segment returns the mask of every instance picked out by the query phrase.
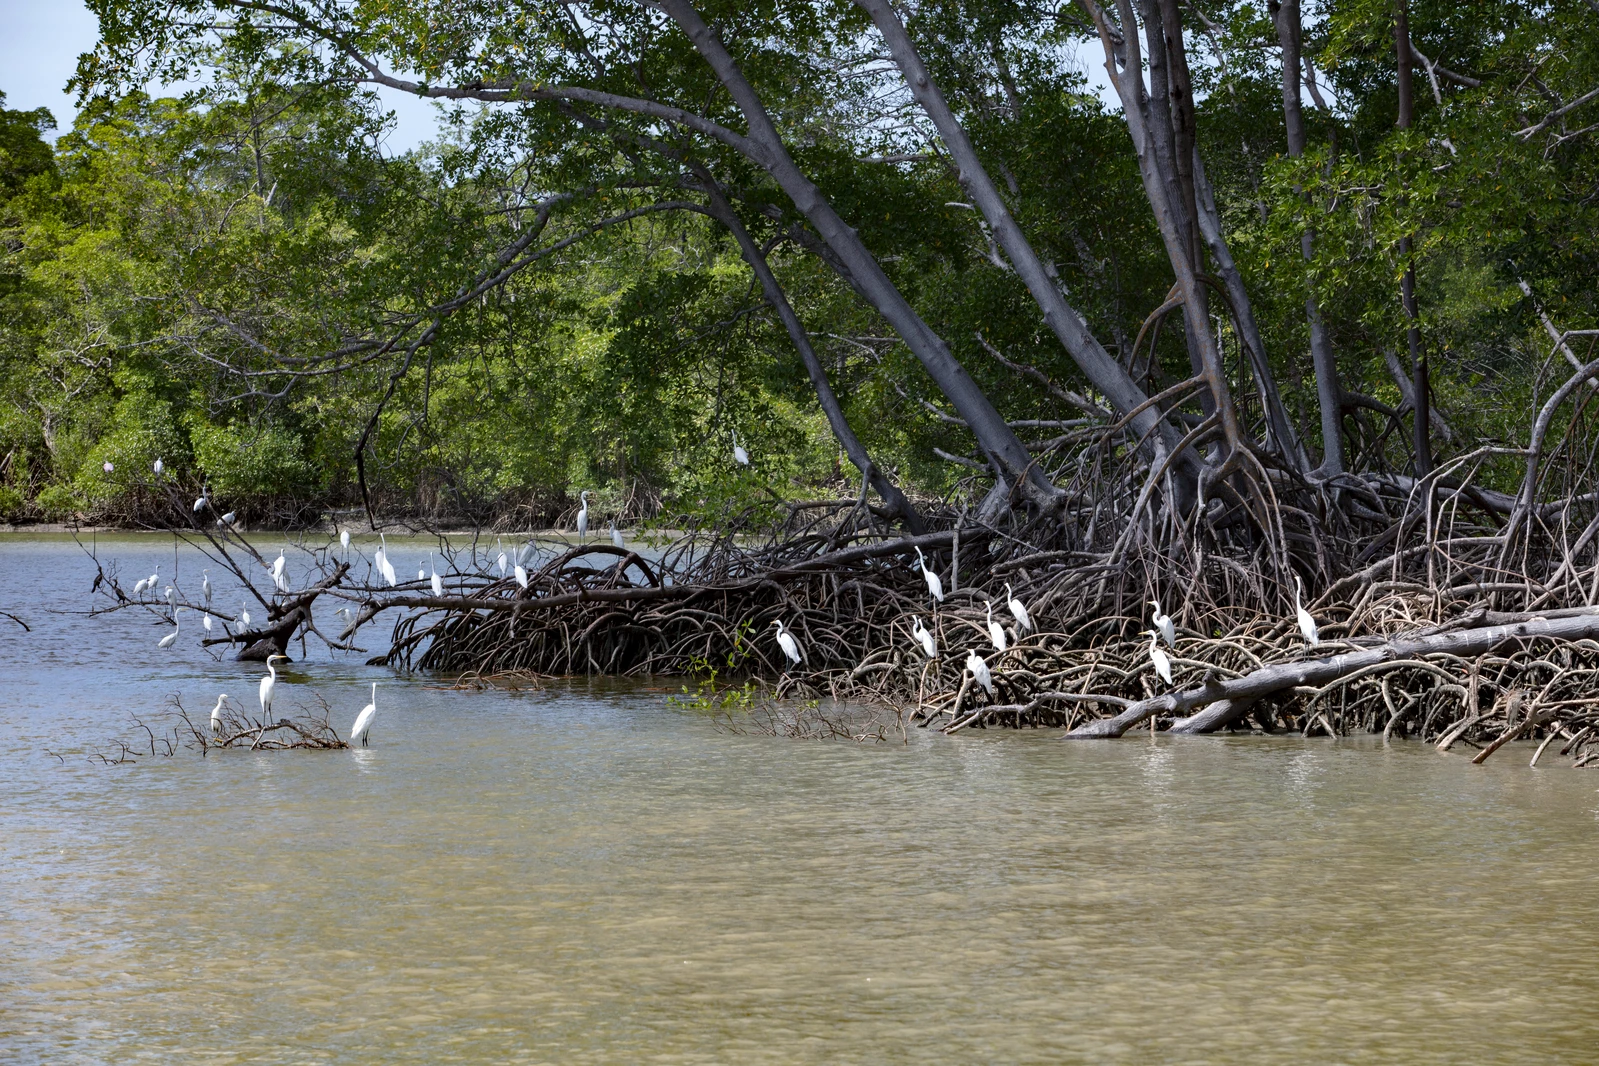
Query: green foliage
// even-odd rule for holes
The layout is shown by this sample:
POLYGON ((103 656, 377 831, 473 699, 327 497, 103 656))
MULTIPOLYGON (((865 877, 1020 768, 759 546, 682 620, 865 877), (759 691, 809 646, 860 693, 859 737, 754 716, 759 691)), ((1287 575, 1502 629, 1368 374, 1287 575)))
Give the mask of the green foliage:
POLYGON ((680 696, 668 696, 668 704, 677 708, 703 714, 716 715, 747 714, 754 708, 758 690, 753 679, 747 678, 737 686, 721 683, 718 679, 722 668, 731 674, 737 669, 744 657, 744 646, 753 623, 745 621, 736 629, 732 650, 727 653, 722 667, 714 664, 705 656, 694 657, 688 672, 694 683, 682 687, 680 696))

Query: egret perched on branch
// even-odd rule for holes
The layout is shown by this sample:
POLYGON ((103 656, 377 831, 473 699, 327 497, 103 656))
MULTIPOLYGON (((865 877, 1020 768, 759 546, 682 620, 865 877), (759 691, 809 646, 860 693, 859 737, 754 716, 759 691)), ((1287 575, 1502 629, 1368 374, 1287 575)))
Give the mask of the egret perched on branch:
POLYGON ((418 581, 424 580, 427 576, 426 571, 419 567, 418 574, 418 581))
POLYGON ((345 529, 340 531, 340 539, 341 549, 348 549, 350 542, 350 535, 349 530, 345 529))
POLYGON ((929 659, 937 658, 937 647, 934 635, 923 626, 919 617, 913 617, 911 630, 913 638, 918 642, 921 648, 929 659))
POLYGON ((159 458, 153 462, 153 470, 156 475, 160 475, 163 471, 164 467, 163 461, 159 458))
POLYGON ((1170 648, 1175 649, 1175 627, 1171 618, 1167 615, 1163 614, 1158 601, 1149 601, 1153 611, 1152 621, 1155 628, 1170 648))
POLYGON ((797 665, 801 662, 802 656, 798 642, 791 632, 785 630, 783 621, 779 619, 772 622, 777 630, 777 642, 788 660, 797 665))
POLYGON ((1172 682, 1171 664, 1169 657, 1158 646, 1159 633, 1155 630, 1142 631, 1151 637, 1149 655, 1158 675, 1169 686, 1172 682))
POLYGON ((232 527, 236 521, 236 512, 228 512, 216 521, 217 528, 222 529, 232 527))
POLYGON ((993 686, 992 677, 988 666, 982 657, 974 650, 969 650, 966 662, 966 667, 972 674, 975 681, 991 696, 993 695, 993 686))
POLYGON ((944 598, 943 586, 939 575, 928 568, 923 555, 921 548, 917 547, 916 552, 922 573, 930 594, 934 600, 941 603, 944 598))
POLYGON ((209 503, 202 489, 202 494, 195 502, 193 506, 193 512, 196 516, 202 512, 209 503))
POLYGON ((207 632, 211 632, 213 628, 212 616, 208 613, 202 615, 202 623, 204 628, 207 632))
POLYGON ((149 591, 153 593, 159 581, 159 566, 157 566, 156 571, 134 588, 136 596, 141 591, 149 591), (139 585, 143 586, 142 590, 139 585))
POLYGON ((178 638, 180 631, 180 624, 178 615, 183 608, 179 607, 174 612, 174 619, 175 629, 172 633, 162 638, 158 643, 158 647, 162 649, 170 647, 178 638))
POLYGON ((430 553, 429 560, 429 566, 431 573, 431 589, 435 597, 442 597, 444 593, 442 581, 434 568, 432 553, 430 553))
POLYGON ((270 567, 270 571, 275 587, 281 592, 288 592, 287 583, 283 575, 286 562, 283 552, 280 548, 280 554, 270 567))
POLYGON ((114 470, 114 465, 109 461, 105 461, 102 465, 103 472, 110 475, 114 470))
POLYGON ((735 431, 732 435, 733 445, 733 456, 735 460, 739 465, 747 467, 751 464, 748 453, 739 443, 735 431))
POLYGON ((278 654, 268 655, 266 663, 270 675, 262 679, 259 685, 259 698, 264 722, 271 722, 271 712, 277 678, 274 662, 281 659, 287 661, 289 656, 278 654))
POLYGON ((987 614, 987 629, 991 641, 998 652, 1003 653, 1008 649, 1007 636, 1001 624, 995 621, 992 616, 992 605, 991 600, 984 603, 987 614))
POLYGON ((170 606, 175 603, 175 591, 172 585, 166 585, 164 592, 164 596, 170 606))
POLYGON ((610 536, 614 547, 621 549, 625 549, 625 542, 623 534, 612 521, 609 527, 610 536))
POLYGON ((534 548, 534 542, 529 540, 519 549, 515 561, 519 564, 525 564, 532 553, 534 548))
POLYGON ((226 703, 230 702, 230 697, 225 693, 219 695, 218 701, 210 714, 209 724, 212 733, 220 733, 222 726, 222 711, 226 703))
POLYGON ((202 594, 207 604, 211 604, 213 593, 213 589, 208 577, 208 567, 202 573, 202 594))
POLYGON ((397 583, 396 573, 387 555, 386 548, 386 540, 380 532, 380 547, 374 554, 374 559, 380 574, 391 587, 395 587, 397 583))
POLYGON ((586 537, 588 526, 588 505, 587 498, 589 494, 588 490, 583 490, 580 494, 581 507, 576 519, 576 527, 581 541, 586 537))
POLYGON ((360 711, 351 729, 350 738, 350 743, 352 747, 358 738, 363 746, 368 746, 368 736, 376 714, 375 699, 375 693, 376 683, 372 684, 372 701, 360 711))
POLYGON ((1013 595, 1009 582, 1005 586, 1008 609, 1016 621, 1021 632, 1025 634, 1032 630, 1033 624, 1029 614, 1026 608, 1019 599, 1013 595))
POLYGON ((507 556, 498 537, 495 543, 498 551, 497 562, 498 571, 502 579, 506 575, 507 567, 507 556))
POLYGON ((148 579, 142 578, 135 583, 132 592, 133 596, 137 597, 142 594, 148 584, 148 579))
POLYGON ((1319 645, 1319 630, 1314 619, 1301 603, 1301 582, 1299 576, 1295 574, 1295 604, 1298 626, 1306 642, 1311 645, 1319 645))
POLYGON ((251 617, 244 602, 241 600, 240 624, 247 627, 251 622, 251 617))
POLYGON ((529 588, 529 578, 528 573, 524 566, 519 563, 514 568, 514 577, 519 586, 523 589, 529 588))

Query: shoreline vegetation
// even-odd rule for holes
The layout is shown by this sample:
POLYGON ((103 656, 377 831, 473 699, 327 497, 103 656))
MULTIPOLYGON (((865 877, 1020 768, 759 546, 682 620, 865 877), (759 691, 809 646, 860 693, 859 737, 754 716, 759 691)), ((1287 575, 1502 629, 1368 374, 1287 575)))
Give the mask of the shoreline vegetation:
POLYGON ((50 145, 48 114, 1 110, 0 515, 172 529, 246 584, 261 621, 229 618, 183 589, 128 588, 112 563, 97 583, 105 609, 155 611, 198 610, 229 628, 203 640, 260 660, 307 632, 344 649, 366 625, 392 625, 391 665, 460 676, 670 673, 695 678, 702 699, 725 706, 757 683, 770 698, 875 704, 951 734, 992 725, 1065 727, 1073 737, 1226 728, 1422 736, 1443 746, 1554 740, 1580 766, 1594 761, 1599 583, 1599 172, 1599 52, 1590 1, 1297 5, 1205 11, 1176 4, 898 8, 881 0, 770 11, 689 0, 661 0, 642 21, 580 3, 557 29, 476 0, 400 24, 361 3, 283 10, 241 0, 100 4, 101 40, 78 68, 83 113, 50 145), (401 581, 380 547, 335 539, 382 513, 434 532, 459 520, 500 541, 491 560, 440 540, 437 570, 401 581), (441 103, 440 138, 403 155, 387 154, 376 86, 441 103), (301 530, 296 584, 239 533, 264 528, 301 530), (575 528, 578 545, 536 545, 510 528, 575 528), (174 69, 203 86, 181 99, 146 94, 174 69), (315 632, 313 603, 348 611, 342 633, 315 632), (1104 56, 1103 99, 1068 56, 1104 56), (670 536, 645 557, 612 525, 670 536))

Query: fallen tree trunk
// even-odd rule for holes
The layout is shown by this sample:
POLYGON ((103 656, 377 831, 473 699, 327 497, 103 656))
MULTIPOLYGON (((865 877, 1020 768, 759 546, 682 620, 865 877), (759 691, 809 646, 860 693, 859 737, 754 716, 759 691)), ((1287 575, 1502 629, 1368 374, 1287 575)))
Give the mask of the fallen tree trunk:
POLYGON ((1087 723, 1064 735, 1066 739, 1115 738, 1154 715, 1189 715, 1181 732, 1202 732, 1219 727, 1231 718, 1221 711, 1208 720, 1191 712, 1225 701, 1245 706, 1258 700, 1297 686, 1323 686, 1353 672, 1397 660, 1412 659, 1432 653, 1447 653, 1463 657, 1485 654, 1507 641, 1574 640, 1599 636, 1599 613, 1588 613, 1567 618, 1543 619, 1423 636, 1402 637, 1375 648, 1334 655, 1328 658, 1269 666, 1223 682, 1211 675, 1200 687, 1142 700, 1112 718, 1087 723))
POLYGON ((260 628, 202 640, 202 646, 244 643, 244 647, 235 658, 236 662, 265 662, 270 655, 286 655, 288 646, 301 627, 311 621, 311 605, 324 592, 341 584, 349 569, 349 562, 341 562, 332 574, 287 602, 269 607, 268 625, 260 628))

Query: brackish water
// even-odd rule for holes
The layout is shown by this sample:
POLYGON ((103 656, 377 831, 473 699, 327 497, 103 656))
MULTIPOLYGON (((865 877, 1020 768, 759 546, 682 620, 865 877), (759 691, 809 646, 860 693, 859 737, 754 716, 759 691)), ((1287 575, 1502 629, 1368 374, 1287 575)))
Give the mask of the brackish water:
MULTIPOLYGON (((1599 776, 1555 766, 1529 772, 1525 750, 1505 749, 1482 768, 1417 744, 1248 737, 1057 743, 1055 731, 912 734, 907 745, 863 746, 726 735, 650 688, 574 682, 525 693, 452 691, 312 645, 280 685, 279 713, 321 693, 343 732, 377 680, 379 715, 369 751, 181 754, 108 768, 83 757, 174 693, 203 714, 224 690, 252 705, 261 667, 214 660, 199 648, 192 617, 172 650, 154 646, 169 629, 131 612, 93 619, 51 612, 86 607, 93 570, 69 539, 0 536, 0 607, 27 619, 31 635, 0 618, 0 1063, 765 1063, 769 1062, 1402 1063, 1596 1062, 1599 1045, 1599 776)), ((99 536, 98 551, 134 575, 174 568, 170 539, 99 536)), ((389 540, 397 568, 415 570, 427 544, 389 540)), ((197 594, 199 564, 185 556, 179 576, 197 594)))

